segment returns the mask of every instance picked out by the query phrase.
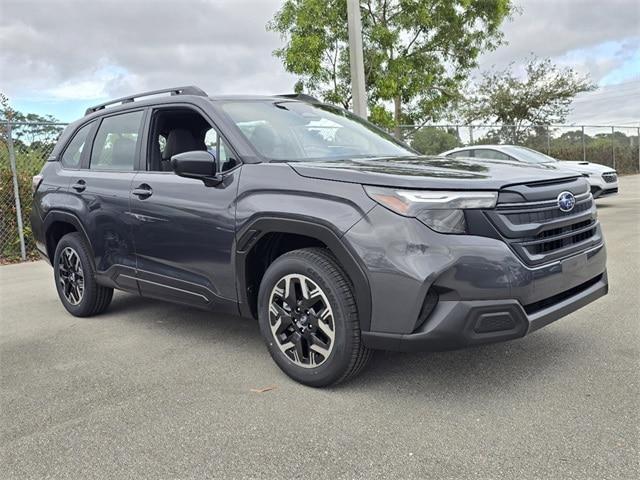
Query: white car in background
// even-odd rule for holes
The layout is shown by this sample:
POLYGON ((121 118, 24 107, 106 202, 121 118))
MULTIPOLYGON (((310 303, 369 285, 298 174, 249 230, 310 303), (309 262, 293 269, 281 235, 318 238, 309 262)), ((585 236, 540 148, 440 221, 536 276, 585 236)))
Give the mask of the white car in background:
POLYGON ((618 193, 618 183, 617 172, 613 169, 603 165, 582 161, 561 161, 532 149, 526 147, 511 145, 478 145, 474 146, 464 147, 454 149, 441 153, 440 156, 453 157, 467 157, 485 159, 511 161, 533 164, 543 164, 548 167, 554 167, 573 172, 578 172, 588 177, 593 197, 598 198, 618 193))

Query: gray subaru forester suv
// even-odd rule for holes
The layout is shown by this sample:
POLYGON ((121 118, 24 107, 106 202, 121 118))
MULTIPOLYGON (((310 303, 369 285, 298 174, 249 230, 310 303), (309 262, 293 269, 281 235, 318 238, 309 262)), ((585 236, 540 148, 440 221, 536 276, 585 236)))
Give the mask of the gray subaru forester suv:
POLYGON ((51 263, 60 300, 71 315, 88 316, 105 312, 116 289, 139 295, 257 319, 272 358, 287 375, 309 386, 326 386, 351 378, 364 367, 372 350, 442 350, 520 338, 607 294, 606 252, 588 182, 581 176, 539 166, 422 156, 374 126, 344 110, 303 95, 267 97, 210 97, 197 87, 181 87, 136 95, 89 108, 84 117, 67 127, 39 176, 34 177, 34 198, 31 221, 38 248, 51 263))

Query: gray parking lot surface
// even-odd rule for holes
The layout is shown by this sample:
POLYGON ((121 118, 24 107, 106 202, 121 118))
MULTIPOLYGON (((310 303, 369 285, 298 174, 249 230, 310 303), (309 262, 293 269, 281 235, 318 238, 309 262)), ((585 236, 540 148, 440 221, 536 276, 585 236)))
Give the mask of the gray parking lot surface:
POLYGON ((621 178, 621 195, 598 202, 609 253, 610 295, 522 340, 454 352, 409 354, 378 352, 364 374, 338 388, 319 390, 298 385, 283 375, 268 356, 255 322, 118 294, 106 314, 90 319, 73 318, 63 309, 55 293, 51 268, 43 262, 0 267, 0 478, 8 478, 384 478, 639 478, 640 282, 640 176, 621 178), (259 394, 251 389, 275 387, 259 394))

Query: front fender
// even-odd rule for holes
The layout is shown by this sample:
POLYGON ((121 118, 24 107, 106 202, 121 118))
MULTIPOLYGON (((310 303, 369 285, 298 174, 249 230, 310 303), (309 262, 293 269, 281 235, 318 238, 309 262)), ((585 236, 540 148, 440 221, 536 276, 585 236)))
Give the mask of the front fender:
POLYGON ((362 330, 369 330, 371 315, 371 299, 369 283, 365 270, 358 258, 350 248, 331 227, 305 218, 264 216, 258 215, 252 221, 248 222, 238 236, 237 249, 235 257, 238 282, 239 303, 242 314, 246 316, 251 316, 247 293, 246 264, 248 256, 253 246, 265 235, 269 233, 288 233, 309 236, 319 240, 327 246, 347 273, 352 282, 362 330))
POLYGON ((362 329, 369 330, 371 311, 369 282, 361 260, 343 239, 343 235, 376 205, 365 193, 361 185, 304 178, 300 176, 287 164, 257 164, 243 166, 236 209, 236 239, 235 258, 238 281, 238 294, 241 311, 244 315, 249 312, 247 293, 246 262, 251 249, 264 235, 275 232, 296 234, 314 238, 324 243, 340 262, 353 283, 362 329))

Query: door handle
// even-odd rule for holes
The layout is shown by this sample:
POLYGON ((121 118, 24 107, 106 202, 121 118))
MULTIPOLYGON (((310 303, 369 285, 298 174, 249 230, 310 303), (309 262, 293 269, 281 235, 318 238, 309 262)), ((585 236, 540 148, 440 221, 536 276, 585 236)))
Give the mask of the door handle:
POLYGON ((142 200, 147 198, 151 196, 153 192, 150 186, 146 184, 142 184, 137 187, 138 188, 133 189, 132 194, 136 196, 140 199, 142 200))
POLYGON ((85 190, 86 188, 86 182, 83 180, 81 179, 76 182, 76 183, 72 185, 72 188, 78 192, 79 193, 85 190))

